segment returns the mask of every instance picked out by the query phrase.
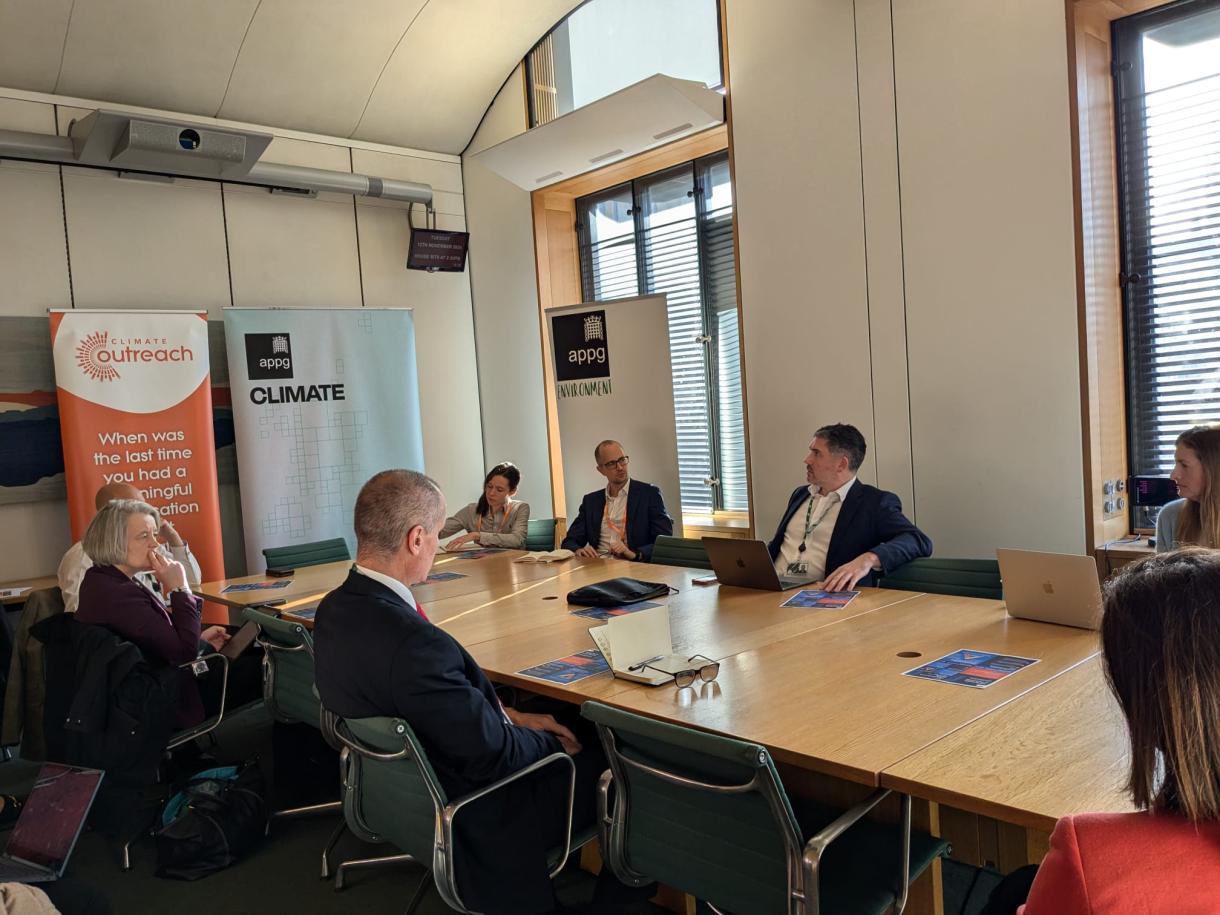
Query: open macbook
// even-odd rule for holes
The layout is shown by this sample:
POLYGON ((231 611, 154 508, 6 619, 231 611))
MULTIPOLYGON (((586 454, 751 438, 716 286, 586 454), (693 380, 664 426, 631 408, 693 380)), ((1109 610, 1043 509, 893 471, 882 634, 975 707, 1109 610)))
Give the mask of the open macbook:
POLYGON ((727 538, 705 537, 701 539, 707 551, 711 565, 721 585, 765 590, 780 591, 810 585, 813 580, 778 575, 766 546, 762 541, 727 538))
POLYGON ((9 837, 4 852, 0 857, 0 882, 36 883, 56 880, 62 875, 78 838, 103 777, 102 771, 46 762, 42 767, 9 837))
POLYGON ((1008 616, 1096 630, 1100 624, 1101 596, 1097 565, 1092 557, 1011 549, 996 549, 1008 616))

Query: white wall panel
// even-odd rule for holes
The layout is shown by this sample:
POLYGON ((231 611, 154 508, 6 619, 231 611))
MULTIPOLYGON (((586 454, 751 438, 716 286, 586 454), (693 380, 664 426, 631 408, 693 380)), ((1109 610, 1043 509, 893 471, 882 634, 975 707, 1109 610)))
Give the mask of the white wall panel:
POLYGON ((64 167, 64 197, 75 304, 80 308, 206 308, 212 317, 219 318, 221 308, 230 303, 220 185, 212 183, 179 179, 173 185, 121 178, 109 171, 64 167))
POLYGON ((42 92, 53 92, 58 75, 66 31, 74 0, 7 0, 0 7, 0 85, 42 92))
POLYGON ((904 0, 894 8, 894 40, 908 326, 915 489, 919 519, 943 556, 990 556, 998 545, 1082 553, 1085 546, 1079 369, 1065 19, 1062 0, 904 0))
POLYGON ((510 459, 523 470, 519 497, 531 503, 532 516, 542 518, 553 516, 536 271, 530 194, 470 158, 478 151, 524 131, 527 125, 521 72, 519 68, 497 97, 463 160, 465 201, 471 234, 469 261, 474 308, 484 442, 489 463, 510 459))
POLYGON ((360 306, 362 301, 352 197, 324 194, 315 199, 273 194, 263 189, 224 185, 224 193, 234 305, 246 307, 269 306, 360 306))
MULTIPOLYGON (((481 492, 484 470, 477 369, 468 273, 434 273, 405 269, 409 238, 405 209, 369 201, 357 206, 361 257, 365 278, 365 304, 370 307, 409 307, 413 309, 426 471, 439 482, 451 506, 460 507, 477 498, 481 492)), ((438 228, 464 230, 464 222, 438 218, 438 228)))
POLYGON ((7 214, 0 221, 0 315, 45 315, 47 308, 62 308, 71 306, 61 195, 59 168, 52 165, 4 161, 0 163, 0 212, 7 214))
POLYGON ((72 543, 69 528, 67 506, 65 501, 46 501, 0 505, 0 581, 4 581, 55 574, 63 555, 72 543))
POLYGON ((855 0, 856 15, 863 196, 868 275, 869 329, 874 415, 874 430, 870 445, 875 455, 878 485, 897 494, 910 518, 916 515, 910 432, 910 408, 907 372, 905 294, 903 286, 903 256, 894 93, 890 0, 855 0))
MULTIPOLYGON (((751 497, 758 535, 770 537, 793 488, 804 481, 802 461, 813 431, 823 423, 855 423, 872 442, 873 423, 853 5, 833 0, 727 0, 727 25, 732 106, 737 218, 752 484, 751 497)), ((860 475, 870 481, 877 477, 872 453, 860 475)))

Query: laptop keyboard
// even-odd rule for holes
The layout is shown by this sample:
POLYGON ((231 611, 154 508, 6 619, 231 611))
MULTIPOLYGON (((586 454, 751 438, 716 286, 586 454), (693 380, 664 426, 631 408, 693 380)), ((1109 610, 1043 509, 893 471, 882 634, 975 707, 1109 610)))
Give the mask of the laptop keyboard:
POLYGON ((44 868, 8 859, 1 859, 0 864, 0 882, 14 882, 23 883, 44 882, 54 879, 54 874, 44 868))

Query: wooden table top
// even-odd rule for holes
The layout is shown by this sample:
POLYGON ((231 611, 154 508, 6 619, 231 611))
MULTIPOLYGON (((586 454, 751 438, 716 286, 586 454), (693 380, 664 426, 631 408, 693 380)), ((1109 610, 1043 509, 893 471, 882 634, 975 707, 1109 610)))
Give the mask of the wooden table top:
POLYGON ((0 605, 6 605, 24 602, 33 591, 54 587, 58 587, 58 580, 56 576, 40 576, 42 577, 28 578, 0 583, 0 593, 6 589, 21 588, 29 589, 17 595, 0 598, 0 605))
POLYGON ((262 574, 248 575, 204 583, 192 590, 207 600, 231 607, 240 608, 269 601, 284 600, 282 607, 299 606, 311 600, 316 600, 343 581, 352 565, 351 559, 300 568, 287 578, 276 578, 262 574), (225 588, 235 585, 280 581, 288 581, 287 585, 281 588, 224 593, 225 588))
MULTIPOLYGON (((457 638, 493 679, 572 701, 605 697, 624 690, 652 688, 612 677, 609 672, 568 685, 554 684, 519 675, 522 669, 594 647, 587 630, 603 623, 573 614, 563 598, 573 588, 617 573, 592 565, 538 585, 525 593, 511 596, 478 613, 442 624, 457 638)), ((714 586, 692 586, 691 579, 706 575, 704 571, 649 565, 643 577, 651 581, 665 581, 680 592, 654 602, 670 607, 670 624, 675 653, 702 654, 718 659, 755 649, 919 596, 913 592, 866 589, 844 609, 828 610, 779 606, 794 592, 773 592, 714 586)))
MULTIPOLYGON (((195 591, 206 599, 239 609, 272 600, 285 600, 278 608, 284 610, 316 603, 322 596, 342 584, 353 564, 351 559, 297 569, 288 579, 275 579, 264 574, 238 577, 203 584, 195 591), (290 583, 282 588, 224 593, 226 586, 286 580, 290 583)), ((464 576, 458 579, 414 586, 411 591, 428 609, 433 601, 491 590, 507 593, 524 583, 555 576, 554 564, 512 562, 524 551, 505 551, 478 558, 462 559, 459 554, 438 554, 433 567, 433 572, 453 572, 464 576)))
POLYGON ((1099 650, 1096 632, 1008 618, 1001 602, 933 595, 922 595, 736 655, 723 662, 717 683, 703 685, 697 692, 666 687, 617 692, 610 704, 651 716, 762 743, 779 759, 825 774, 877 786, 881 771, 1093 656, 1099 650), (1036 658, 1040 661, 982 690, 903 676, 904 671, 963 648, 1036 658), (919 657, 900 657, 898 652, 919 652, 919 657))
POLYGON ((990 714, 954 732, 884 770, 881 777, 882 785, 971 812, 1049 832, 1059 817, 1088 811, 1127 812, 1135 809, 1124 787, 1130 760, 1126 728, 1120 708, 1107 687, 1100 657, 1095 657, 1034 688, 990 714))

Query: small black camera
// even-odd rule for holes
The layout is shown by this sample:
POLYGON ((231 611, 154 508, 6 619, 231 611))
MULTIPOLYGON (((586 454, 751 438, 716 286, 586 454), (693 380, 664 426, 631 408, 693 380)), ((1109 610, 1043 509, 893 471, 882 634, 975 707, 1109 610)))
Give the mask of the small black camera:
POLYGON ((201 141, 199 133, 193 129, 188 128, 181 131, 178 137, 178 141, 181 148, 188 151, 192 151, 199 148, 201 141))

